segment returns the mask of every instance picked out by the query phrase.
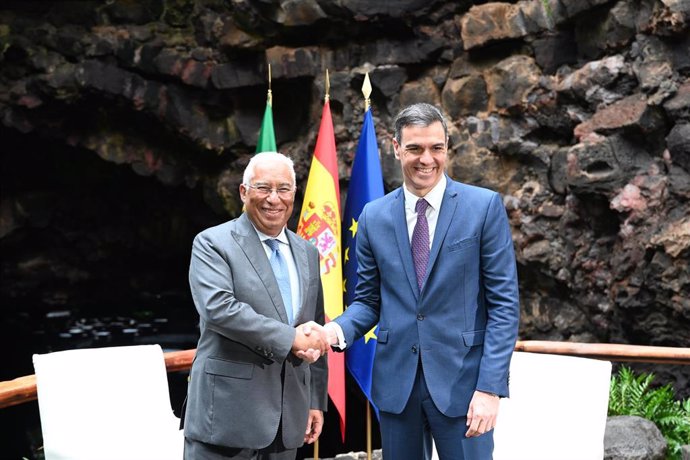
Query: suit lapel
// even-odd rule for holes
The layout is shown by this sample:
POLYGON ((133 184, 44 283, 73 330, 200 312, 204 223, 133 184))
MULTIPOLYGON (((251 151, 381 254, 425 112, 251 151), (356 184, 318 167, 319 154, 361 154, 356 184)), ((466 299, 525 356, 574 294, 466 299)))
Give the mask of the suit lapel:
POLYGON ((426 281, 433 268, 434 264, 438 257, 442 246, 450 225, 453 219, 458 203, 458 192, 455 187, 453 181, 447 178, 447 185, 444 194, 435 230, 434 239, 432 243, 429 261, 427 267, 425 279, 423 286, 426 286, 426 281))
POLYGON ((403 190, 399 187, 392 208, 393 226, 395 229, 397 244, 399 250, 402 263, 412 290, 417 300, 419 296, 419 292, 410 243, 407 226, 407 221, 405 211, 405 203, 403 190))
POLYGON ((237 220, 237 231, 232 232, 232 235, 242 250, 261 281, 265 287, 280 318, 283 322, 288 323, 287 315, 284 307, 280 290, 262 244, 254 228, 244 212, 237 220))

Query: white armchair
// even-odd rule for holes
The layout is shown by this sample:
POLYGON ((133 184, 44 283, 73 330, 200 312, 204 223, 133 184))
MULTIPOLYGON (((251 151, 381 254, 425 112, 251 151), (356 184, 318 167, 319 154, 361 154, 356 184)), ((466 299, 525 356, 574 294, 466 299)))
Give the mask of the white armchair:
POLYGON ((501 401, 494 437, 495 441, 494 460, 601 460, 604 456, 604 436, 606 424, 611 371, 611 362, 587 358, 520 352, 514 352, 511 363, 510 388, 511 397, 501 401))
POLYGON ((46 460, 181 460, 183 451, 183 434, 179 427, 179 420, 172 411, 169 394, 167 376, 162 349, 159 345, 135 346, 71 350, 33 356, 37 385, 38 401, 46 460))
MULTIPOLYGON (((492 460, 601 460, 604 456, 604 437, 606 424, 611 370, 611 362, 587 358, 520 352, 513 352, 510 371, 510 398, 502 399, 494 435, 495 446, 492 460)), ((432 460, 439 460, 434 448, 432 460)))

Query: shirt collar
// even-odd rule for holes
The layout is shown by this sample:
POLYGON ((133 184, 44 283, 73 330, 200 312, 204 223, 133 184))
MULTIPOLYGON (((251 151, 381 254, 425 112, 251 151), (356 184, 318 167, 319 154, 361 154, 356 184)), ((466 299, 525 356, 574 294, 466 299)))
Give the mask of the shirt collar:
POLYGON ((409 191, 404 184, 403 188, 405 200, 405 207, 414 210, 417 202, 419 198, 424 198, 435 211, 439 210, 442 202, 446 187, 447 181, 445 174, 444 173, 439 181, 424 197, 420 197, 409 191))
POLYGON ((285 229, 285 227, 282 229, 278 236, 274 237, 267 235, 256 228, 252 222, 252 225, 256 232, 259 238, 262 243, 269 239, 275 239, 285 244, 289 245, 289 243, 285 229))

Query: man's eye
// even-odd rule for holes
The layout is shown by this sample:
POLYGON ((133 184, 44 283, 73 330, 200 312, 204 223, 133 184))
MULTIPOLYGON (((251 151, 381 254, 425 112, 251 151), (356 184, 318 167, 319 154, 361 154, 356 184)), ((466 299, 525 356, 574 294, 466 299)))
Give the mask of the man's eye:
POLYGON ((408 147, 406 150, 408 153, 415 154, 419 152, 421 150, 417 147, 408 147))
POLYGON ((277 190, 279 194, 286 194, 291 192, 292 190, 291 188, 285 187, 281 187, 277 190))
POLYGON ((271 193, 271 188, 266 186, 257 186, 256 188, 260 193, 269 194, 271 193))

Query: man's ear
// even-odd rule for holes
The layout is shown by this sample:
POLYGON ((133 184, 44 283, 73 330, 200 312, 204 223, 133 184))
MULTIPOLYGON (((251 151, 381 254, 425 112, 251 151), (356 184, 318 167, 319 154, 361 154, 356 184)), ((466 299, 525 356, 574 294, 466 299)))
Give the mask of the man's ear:
POLYGON ((239 192, 241 200, 244 203, 246 203, 246 198, 247 188, 243 185, 245 184, 240 184, 239 187, 239 192))
POLYGON ((394 137, 392 141, 394 149, 394 154, 396 159, 400 160, 400 154, 399 149, 400 151, 400 145, 394 137))

